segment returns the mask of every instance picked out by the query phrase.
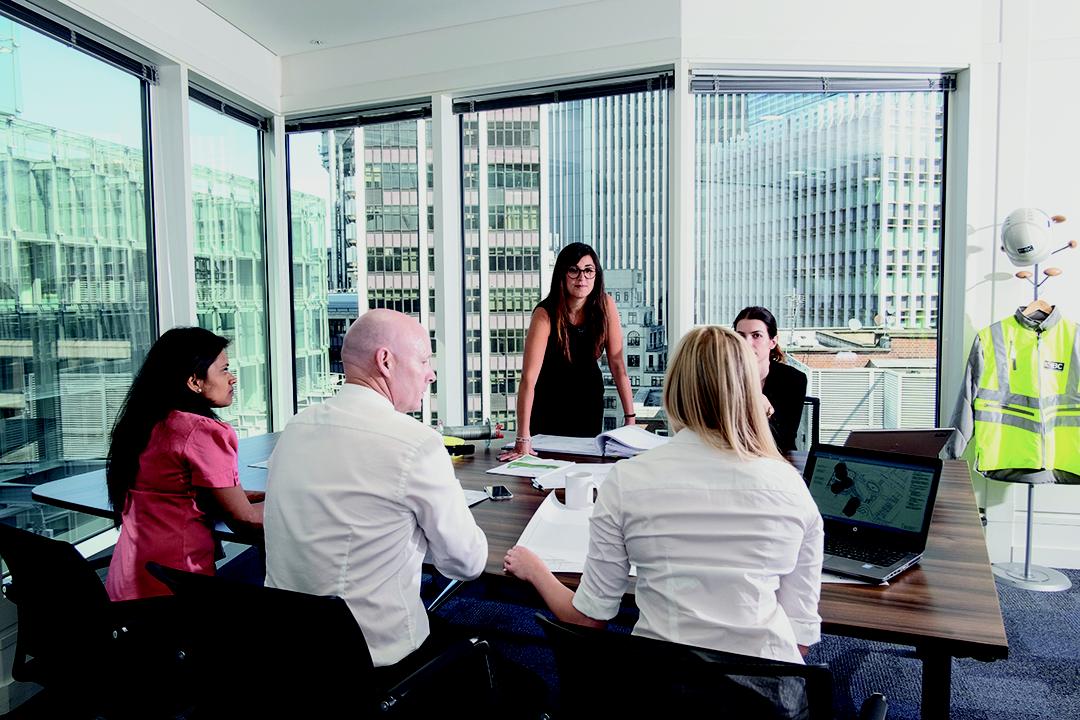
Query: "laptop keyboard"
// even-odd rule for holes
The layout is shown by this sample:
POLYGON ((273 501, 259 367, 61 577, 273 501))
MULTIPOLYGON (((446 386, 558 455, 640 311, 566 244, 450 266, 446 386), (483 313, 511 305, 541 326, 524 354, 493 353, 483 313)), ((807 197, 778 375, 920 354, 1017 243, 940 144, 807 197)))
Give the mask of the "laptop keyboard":
POLYGON ((910 553, 877 547, 867 547, 847 542, 841 539, 831 538, 826 538, 824 549, 825 553, 879 566, 887 567, 900 560, 910 553))

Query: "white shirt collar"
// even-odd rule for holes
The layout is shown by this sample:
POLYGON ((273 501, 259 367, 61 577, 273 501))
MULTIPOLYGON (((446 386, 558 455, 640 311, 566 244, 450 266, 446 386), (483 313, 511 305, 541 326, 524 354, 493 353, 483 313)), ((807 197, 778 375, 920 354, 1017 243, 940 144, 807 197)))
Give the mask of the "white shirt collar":
POLYGON ((344 383, 338 391, 338 395, 346 398, 351 397, 368 402, 373 402, 377 404, 384 404, 387 409, 393 410, 393 404, 388 398, 377 391, 367 386, 353 383, 344 383))

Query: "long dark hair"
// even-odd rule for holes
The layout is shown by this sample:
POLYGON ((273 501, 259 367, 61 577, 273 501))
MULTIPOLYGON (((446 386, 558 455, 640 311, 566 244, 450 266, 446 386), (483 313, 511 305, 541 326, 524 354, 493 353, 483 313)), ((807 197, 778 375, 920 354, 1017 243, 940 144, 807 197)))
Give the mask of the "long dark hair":
POLYGON ((113 428, 106 467, 106 478, 110 503, 115 512, 122 512, 128 492, 134 484, 139 467, 139 457, 147 446, 153 428, 173 410, 180 410, 213 418, 217 418, 210 404, 202 395, 191 390, 186 383, 190 377, 205 379, 209 368, 229 343, 227 339, 200 327, 182 327, 169 330, 160 336, 150 349, 128 392, 113 428))
MULTIPOLYGON (((778 330, 777 322, 773 314, 766 308, 759 306, 751 306, 745 308, 738 313, 733 323, 733 327, 737 326, 738 322, 742 320, 757 320, 763 322, 766 326, 769 338, 777 338, 778 330)), ((778 344, 770 350, 769 360, 780 363, 786 363, 786 356, 778 344)))
POLYGON ((553 334, 566 359, 571 360, 570 347, 570 310, 566 287, 567 270, 587 255, 591 258, 596 268, 593 289, 587 297, 582 311, 583 324, 594 341, 594 356, 598 359, 606 343, 607 321, 607 304, 602 270, 597 255, 591 246, 580 242, 569 243, 562 249, 557 257, 551 280, 549 293, 541 303, 549 310, 553 324, 553 334))

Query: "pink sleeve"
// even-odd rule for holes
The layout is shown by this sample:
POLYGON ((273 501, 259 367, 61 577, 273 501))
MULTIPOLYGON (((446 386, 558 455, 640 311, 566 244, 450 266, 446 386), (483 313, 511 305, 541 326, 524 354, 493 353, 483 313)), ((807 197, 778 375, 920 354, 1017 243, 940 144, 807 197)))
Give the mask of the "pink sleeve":
POLYGON ((189 436, 185 448, 185 455, 191 471, 191 483, 198 487, 223 488, 233 487, 238 484, 237 437, 234 430, 227 424, 211 420, 197 424, 189 436))

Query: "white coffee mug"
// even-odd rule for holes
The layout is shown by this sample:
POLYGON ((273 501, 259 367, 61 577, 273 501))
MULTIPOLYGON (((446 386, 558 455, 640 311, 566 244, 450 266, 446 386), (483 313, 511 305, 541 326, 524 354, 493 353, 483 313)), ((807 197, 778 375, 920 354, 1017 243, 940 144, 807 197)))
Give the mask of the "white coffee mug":
POLYGON ((595 503, 594 491, 598 489, 598 485, 593 479, 592 473, 583 471, 574 471, 566 473, 565 498, 566 507, 574 509, 588 509, 595 503))

